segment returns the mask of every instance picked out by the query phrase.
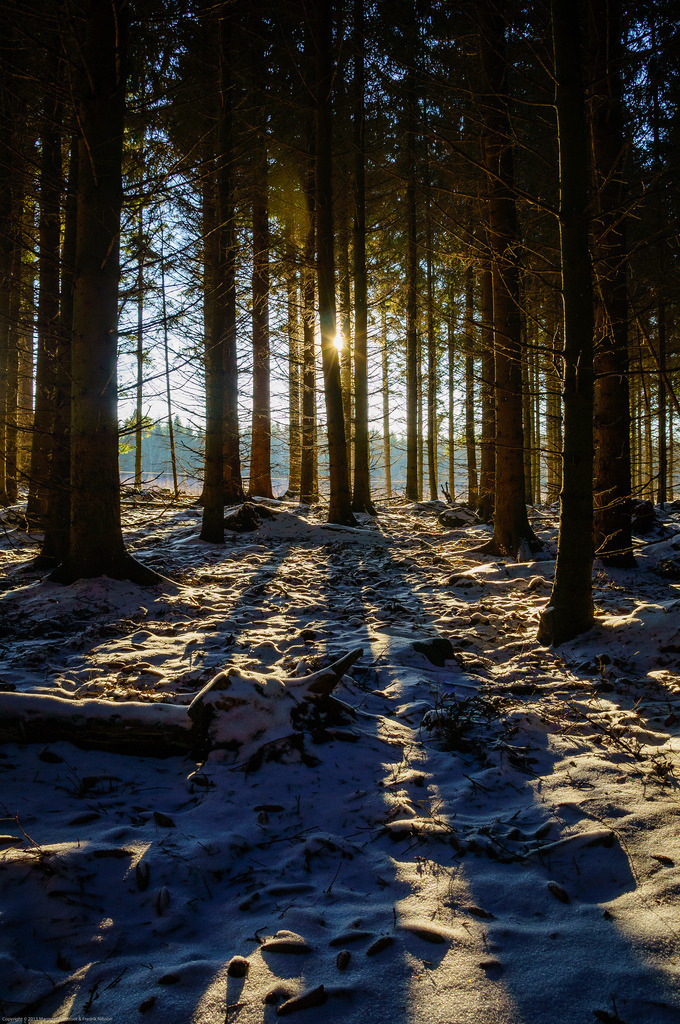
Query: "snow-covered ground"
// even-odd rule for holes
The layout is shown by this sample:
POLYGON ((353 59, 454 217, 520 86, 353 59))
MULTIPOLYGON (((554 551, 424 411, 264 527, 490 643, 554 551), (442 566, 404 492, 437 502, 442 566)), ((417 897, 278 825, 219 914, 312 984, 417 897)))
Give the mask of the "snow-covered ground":
MULTIPOLYGON (((503 562, 469 552, 489 535, 486 527, 447 529, 436 522, 442 503, 390 504, 355 530, 323 526, 321 513, 270 502, 276 516, 216 549, 199 541, 200 511, 187 503, 173 510, 153 494, 126 505, 127 540, 133 552, 177 583, 149 590, 100 578, 64 588, 18 572, 38 549, 6 512, 1 555, 6 574, 0 599, 0 689, 109 700, 186 704, 225 666, 260 677, 299 678, 359 646, 364 651, 335 694, 358 711, 307 723, 303 746, 249 771, 238 751, 213 751, 204 763, 181 757, 143 758, 79 749, 66 742, 0 747, 0 1019, 134 1021, 259 1024, 289 1013, 301 1021, 391 1024, 585 1024, 590 1021, 665 1024, 680 1021, 680 704, 680 517, 673 509, 639 547, 636 571, 594 569, 597 629, 557 650, 536 645, 537 616, 550 594, 553 561, 503 562)), ((533 526, 554 552, 555 509, 536 509, 533 526)), ((267 742, 267 700, 252 715, 267 742)))

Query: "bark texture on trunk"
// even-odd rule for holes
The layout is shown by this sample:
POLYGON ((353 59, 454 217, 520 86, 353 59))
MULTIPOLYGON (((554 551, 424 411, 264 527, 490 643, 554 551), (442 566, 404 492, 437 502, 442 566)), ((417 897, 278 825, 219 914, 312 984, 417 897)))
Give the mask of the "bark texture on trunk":
POLYGON ((423 385, 422 362, 422 337, 418 332, 416 342, 416 382, 417 404, 416 432, 417 452, 417 501, 423 501, 424 473, 424 458, 425 448, 423 430, 423 385))
POLYGON ((315 294, 316 211, 315 194, 315 131, 311 123, 308 132, 308 142, 310 149, 306 162, 304 177, 304 186, 307 216, 302 277, 303 364, 302 369, 302 434, 300 499, 305 503, 318 502, 317 456, 316 449, 316 389, 315 294))
POLYGON ((351 302, 350 235, 348 202, 346 196, 340 211, 340 225, 338 233, 339 273, 339 315, 341 346, 340 353, 342 391, 343 397, 343 411, 348 462, 348 470, 351 486, 353 462, 352 440, 353 412, 351 302))
POLYGON ((532 359, 531 363, 532 369, 532 384, 534 399, 534 432, 532 442, 532 469, 534 480, 534 492, 539 503, 542 499, 541 458, 542 448, 541 415, 542 397, 540 388, 539 365, 539 353, 538 346, 534 345, 531 351, 532 359))
POLYGON ((538 633, 539 643, 558 644, 588 630, 594 622, 592 590, 593 534, 593 343, 594 323, 589 231, 588 144, 581 65, 581 28, 578 5, 552 0, 551 7, 556 85, 556 99, 560 171, 560 236, 564 322, 564 468, 560 507, 560 522, 554 584, 548 607, 541 614, 538 633))
POLYGON ((306 111, 306 152, 302 174, 306 219, 301 288, 303 341, 301 397, 301 426, 302 430, 301 449, 301 480, 300 501, 309 504, 319 501, 316 441, 316 339, 315 307, 316 285, 316 231, 317 213, 315 193, 316 173, 316 114, 314 101, 315 59, 312 18, 310 13, 310 19, 305 26, 305 82, 309 99, 309 105, 306 111))
POLYGON ((120 226, 122 199, 122 159, 129 8, 123 0, 93 0, 88 4, 82 52, 84 65, 80 84, 79 123, 82 134, 79 144, 77 219, 72 350, 71 490, 72 496, 69 552, 56 577, 64 581, 105 574, 117 578, 131 578, 143 583, 158 582, 158 576, 136 563, 125 551, 121 531, 117 399, 117 334, 120 226))
POLYGON ((17 460, 17 448, 19 345, 22 281, 22 231, 24 195, 24 182, 19 174, 13 192, 13 227, 12 284, 9 307, 9 322, 7 334, 6 368, 5 432, 5 489, 8 501, 12 503, 16 502, 18 495, 17 460))
MULTIPOLYGON (((666 376, 667 367, 666 322, 666 252, 668 244, 665 228, 665 212, 657 202, 656 216, 658 232, 656 278, 656 303, 659 377, 658 382, 658 474, 657 501, 662 507, 669 496, 672 501, 673 481, 672 455, 670 462, 670 479, 669 474, 667 437, 670 438, 671 452, 673 443, 672 418, 670 436, 667 431, 666 414, 668 391, 666 376)), ((657 174, 661 174, 664 160, 660 145, 660 99, 659 94, 663 73, 660 54, 657 44, 656 20, 652 15, 650 19, 651 39, 650 83, 652 88, 652 132, 654 168, 657 174)), ((619 37, 620 25, 616 25, 617 36, 614 44, 620 51, 621 43, 619 37)), ((612 13, 615 19, 621 20, 618 6, 612 13)))
POLYGON ((364 0, 354 0, 355 107, 354 118, 354 221, 353 229, 354 254, 354 300, 355 322, 354 340, 355 414, 355 444, 353 510, 375 515, 376 511, 371 499, 370 486, 368 402, 368 367, 367 362, 368 310, 366 249, 365 170, 364 66, 364 0))
POLYGON ((224 377, 224 312, 219 271, 221 246, 214 186, 214 158, 208 145, 204 167, 203 218, 205 273, 204 324, 206 420, 203 491, 202 496, 203 509, 201 539, 211 543, 224 543, 224 377))
POLYGON ((406 433, 407 453, 406 486, 405 494, 408 499, 417 500, 419 495, 418 478, 418 350, 417 327, 417 234, 415 136, 416 131, 415 86, 411 72, 407 78, 406 91, 407 118, 406 125, 406 156, 407 162, 406 179, 407 254, 406 277, 407 300, 406 305, 406 433))
POLYGON ((522 414, 524 445, 525 500, 528 505, 532 505, 534 501, 533 476, 533 464, 532 460, 534 435, 534 424, 530 366, 524 319, 522 316, 522 414))
MULTIPOLYGON (((257 161, 255 193, 252 211, 253 246, 252 306, 253 396, 251 461, 250 466, 250 494, 265 497, 273 497, 271 478, 271 425, 269 310, 269 234, 267 168, 267 151, 265 142, 261 139, 257 161)), ((266 115, 261 111, 261 128, 266 115)))
POLYGON ((54 378, 54 401, 52 435, 52 450, 47 518, 41 557, 60 562, 68 556, 70 537, 71 498, 70 476, 71 472, 71 355, 73 324, 74 273, 76 258, 78 175, 79 171, 78 140, 75 135, 71 142, 68 182, 65 202, 60 299, 59 333, 55 355, 54 378))
POLYGON ((287 230, 288 235, 287 250, 288 265, 286 273, 288 356, 289 375, 288 379, 289 403, 289 480, 286 495, 292 497, 299 497, 301 473, 301 405, 300 400, 301 354, 298 306, 298 277, 295 265, 295 257, 292 239, 292 228, 287 230))
POLYGON ((477 508, 478 500, 478 488, 475 425, 475 406, 474 353, 474 330, 473 326, 474 310, 474 280, 472 264, 468 263, 465 273, 465 429, 468 487, 468 503, 471 509, 477 508))
MULTIPOLYGON (((39 283, 37 330, 36 390, 27 512, 29 524, 45 529, 49 498, 49 475, 54 397, 55 360, 59 334, 60 248, 61 206, 63 187, 62 158, 62 107, 58 82, 54 97, 45 109, 45 122, 41 136, 39 243, 38 273, 39 283)), ((58 75, 58 63, 54 63, 53 72, 56 83, 58 75)))
POLYGON ((332 182, 332 103, 333 69, 331 5, 323 0, 317 0, 315 11, 316 76, 315 81, 316 127, 317 272, 320 328, 328 438, 330 490, 328 520, 333 523, 355 524, 351 508, 340 374, 339 353, 335 343, 337 326, 336 319, 332 182))
POLYGON ((165 259, 163 228, 161 224, 161 250, 160 254, 161 288, 165 374, 167 417, 173 487, 173 492, 176 500, 179 496, 179 489, 172 406, 170 370, 170 356, 169 349, 167 303, 166 297, 165 259))
MULTIPOLYGON (((228 7, 221 7, 217 22, 218 94, 216 154, 211 143, 206 146, 206 184, 203 195, 206 281, 205 323, 206 425, 202 539, 212 543, 224 543, 224 504, 243 500, 239 445, 237 364, 236 359, 236 269, 233 148, 233 103, 231 74, 232 16, 228 7)), ((207 32, 213 31, 213 22, 207 20, 207 32)))
POLYGON ((438 496, 437 394, 437 350, 434 315, 433 235, 429 180, 427 186, 426 225, 426 250, 427 326, 427 450, 430 499, 435 501, 438 496))
POLYGON ((136 384, 135 441, 134 486, 137 490, 142 488, 143 411, 144 351, 144 249, 142 241, 143 231, 143 201, 141 195, 139 199, 138 222, 137 228, 138 232, 137 303, 136 368, 137 375, 136 384))
POLYGON ((485 261, 482 266, 480 277, 481 305, 481 346, 482 354, 481 365, 482 385, 481 389, 482 405, 482 433, 480 441, 481 455, 478 513, 483 522, 491 522, 494 513, 495 469, 495 371, 493 337, 493 291, 492 274, 490 261, 485 261))
POLYGON ((668 464, 667 393, 665 377, 667 368, 666 319, 665 300, 659 288, 657 295, 658 348, 659 371, 657 394, 658 420, 658 472, 657 501, 662 509, 668 497, 669 468, 668 464))
MULTIPOLYGON (((34 338, 34 303, 35 273, 34 264, 23 268, 22 286, 21 320, 18 341, 18 399, 17 420, 18 426, 17 457, 18 483, 25 486, 29 476, 33 418, 34 338)), ((34 220, 33 200, 25 202, 24 213, 24 232, 31 230, 34 220)))
POLYGON ((388 353, 387 322, 387 312, 386 305, 383 301, 382 308, 382 397, 383 433, 385 485, 386 493, 388 499, 392 498, 391 465, 390 409, 389 394, 388 353))
POLYGON ((241 467, 238 410, 237 319, 236 273, 237 251, 234 196, 235 184, 233 124, 232 39, 232 14, 227 6, 222 6, 219 27, 219 59, 220 103, 218 111, 217 154, 217 200, 218 288, 216 298, 220 304, 220 322, 215 326, 222 339, 223 377, 222 475, 224 504, 233 504, 243 500, 244 496, 241 467))
POLYGON ((0 504, 11 503, 16 499, 17 486, 16 473, 16 424, 18 396, 18 318, 21 301, 20 249, 23 218, 24 182, 25 113, 21 86, 17 78, 15 42, 19 30, 15 11, 0 9, 0 504))
MULTIPOLYGON (((624 137, 621 74, 622 40, 619 9, 616 3, 592 2, 590 12, 590 46, 593 64, 591 128, 594 164, 596 221, 594 225, 597 341, 595 349, 595 451, 594 520, 596 553, 607 564, 628 568, 636 563, 632 553, 631 508, 630 422, 626 225, 623 208, 626 201, 625 172, 626 147, 624 137)), ((665 436, 665 418, 659 414, 659 434, 665 436)), ((665 452, 665 440, 658 450, 665 452)))
POLYGON ((10 188, 14 170, 15 153, 11 138, 14 112, 11 97, 12 76, 9 58, 14 41, 14 28, 9 10, 0 7, 0 504, 7 505, 6 468, 4 456, 6 439, 5 432, 5 412, 7 400, 6 375, 12 277, 11 270, 12 255, 11 232, 12 204, 10 188))
POLYGON ((13 327, 16 295, 12 293, 9 314, 10 325, 7 334, 6 347, 0 360, 0 373, 2 380, 0 387, 0 415, 3 421, 3 430, 0 439, 0 457, 2 461, 2 504, 13 504, 17 497, 16 458, 16 386, 18 378, 18 351, 16 343, 16 334, 13 327))
POLYGON ((516 556, 527 549, 536 550, 540 545, 529 525, 526 508, 523 450, 522 409, 520 287, 517 249, 519 240, 514 188, 512 133, 509 121, 508 107, 504 4, 485 1, 480 10, 480 35, 484 101, 487 107, 484 139, 485 161, 488 174, 489 235, 493 266, 494 330, 496 405, 496 471, 494 533, 490 548, 498 554, 516 556))
POLYGON ((551 504, 558 500, 561 487, 561 452, 562 448, 561 437, 562 412, 561 407, 561 381, 552 363, 545 369, 546 408, 547 488, 546 499, 547 503, 551 504))
POLYGON ((273 497, 271 477, 271 365, 269 317, 270 261, 268 144, 267 130, 268 126, 267 99, 265 89, 267 69, 262 31, 264 27, 259 11, 255 8, 252 19, 255 79, 251 85, 256 94, 254 116, 254 159, 252 189, 252 340, 253 376, 249 494, 264 497, 273 497))
POLYGON ((447 486, 451 501, 455 501, 455 414, 454 398, 455 382, 455 343, 453 290, 451 286, 449 298, 449 309, 447 321, 448 388, 448 477, 447 486))

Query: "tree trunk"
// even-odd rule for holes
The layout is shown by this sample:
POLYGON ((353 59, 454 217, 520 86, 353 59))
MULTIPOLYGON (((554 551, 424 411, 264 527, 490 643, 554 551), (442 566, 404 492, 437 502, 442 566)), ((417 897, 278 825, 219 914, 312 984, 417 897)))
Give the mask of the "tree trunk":
POLYGON ((267 97, 265 91, 267 66, 264 51, 263 26, 256 10, 253 17, 254 67, 256 78, 252 85, 256 93, 254 156, 252 195, 252 233, 253 255, 252 290, 252 339, 253 371, 251 448, 249 494, 273 498, 271 475, 271 364, 269 318, 269 301, 270 279, 269 252, 270 248, 267 113, 267 97))
POLYGON ((50 63, 56 85, 54 96, 46 110, 41 139, 39 244, 38 270, 39 288, 37 319, 38 344, 37 349, 35 410, 31 451, 31 464, 27 505, 27 519, 29 524, 45 529, 49 497, 49 474, 54 396, 55 362, 59 331, 59 278, 61 203, 63 188, 62 157, 62 105, 60 97, 58 62, 56 58, 50 63))
POLYGON ((72 357, 71 485, 72 499, 69 553, 54 577, 64 582, 101 575, 133 579, 142 584, 159 582, 159 577, 127 556, 122 539, 118 455, 117 380, 117 334, 120 222, 122 199, 122 156, 125 114, 125 89, 129 9, 124 0, 91 0, 88 7, 82 51, 83 65, 80 84, 79 125, 82 132, 79 148, 76 252, 74 291, 72 357))
MULTIPOLYGON (((666 413, 667 402, 666 373, 666 301, 665 292, 666 264, 666 241, 664 237, 664 226, 665 212, 657 207, 656 214, 658 233, 657 249, 656 302, 658 346, 658 473, 657 500, 662 509, 667 499, 668 459, 666 413)), ((656 21, 653 15, 650 19, 651 39, 650 83, 652 88, 652 134, 654 167, 657 174, 661 174, 663 159, 660 146, 660 115, 659 92, 661 72, 659 51, 657 47, 656 21)), ((615 97, 619 102, 616 113, 621 114, 620 77, 620 63, 613 69, 617 75, 616 82, 618 89, 615 97)), ((614 47, 620 48, 619 23, 614 26, 616 33, 613 42, 614 47)), ((611 13, 618 20, 620 13, 617 6, 611 13)), ((672 429, 670 436, 672 442, 672 429)))
MULTIPOLYGON (((640 399, 640 385, 639 378, 637 374, 632 378, 631 413, 633 426, 634 478, 635 493, 640 495, 642 488, 642 459, 643 455, 642 444, 642 407, 640 399)), ((638 350, 640 354, 639 335, 638 331, 638 350)))
MULTIPOLYGON (((26 484, 30 471, 30 463, 33 415, 33 378, 34 318, 35 264, 31 263, 23 269, 22 285, 21 328, 18 340, 18 429, 17 452, 18 476, 20 484, 26 484)), ((34 201, 27 197, 24 208, 24 233, 33 228, 34 220, 34 201)))
MULTIPOLYGON (((238 387, 236 353, 236 305, 235 282, 236 262, 233 193, 234 188, 231 59, 231 11, 226 7, 221 7, 217 24, 218 54, 217 164, 213 171, 212 147, 208 146, 203 197, 206 274, 205 335, 206 410, 205 461, 201 539, 216 544, 224 543, 224 504, 243 500, 240 464, 238 415, 238 387), (215 193, 210 187, 214 179, 215 193)), ((207 31, 211 32, 213 22, 208 20, 207 31)))
POLYGON ((219 31, 219 100, 217 132, 217 206, 218 282, 216 300, 220 306, 215 328, 222 340, 223 376, 222 474, 223 502, 230 505, 242 501, 244 497, 241 467, 238 408, 237 318, 236 272, 237 252, 235 203, 234 198, 236 173, 234 167, 232 55, 232 12, 228 5, 222 5, 220 10, 219 31))
POLYGON ((482 416, 481 455, 478 513, 483 522, 492 522, 494 509, 495 467, 495 398, 494 383, 495 377, 493 335, 493 291, 492 274, 490 261, 486 260, 482 263, 480 279, 481 301, 481 336, 482 416))
MULTIPOLYGON (((221 275, 223 247, 219 192, 223 182, 218 164, 216 199, 211 193, 213 166, 212 155, 209 151, 204 166, 203 215, 205 274, 204 326, 206 414, 204 476, 202 497, 203 509, 201 539, 209 543, 222 544, 224 540, 224 506, 226 498, 224 483, 224 423, 225 379, 224 336, 225 297, 223 293, 224 282, 221 275)), ((218 150, 221 142, 220 133, 225 95, 220 88, 220 109, 218 113, 218 150)), ((222 52, 226 29, 220 17, 219 33, 220 43, 220 70, 223 64, 222 52)))
POLYGON ((81 133, 78 150, 78 191, 71 370, 72 390, 71 415, 71 486, 72 496, 69 553, 54 577, 63 582, 101 575, 155 583, 159 578, 139 565, 125 553, 121 529, 117 399, 117 334, 120 222, 122 199, 122 166, 128 26, 128 8, 122 0, 93 0, 88 4, 82 50, 78 121, 81 133))
POLYGON ((338 348, 335 343, 336 328, 335 274, 332 190, 332 101, 333 67, 331 5, 321 0, 316 0, 315 13, 316 76, 315 83, 316 127, 317 270, 322 359, 328 436, 330 491, 328 521, 333 523, 356 524, 351 509, 338 348))
POLYGON ((472 264, 468 263, 465 270, 465 428, 468 486, 468 504, 471 509, 476 509, 478 502, 478 485, 476 451, 474 395, 475 391, 474 368, 474 280, 472 264))
MULTIPOLYGON (((206 389, 206 413, 208 396, 207 392, 208 382, 207 355, 214 329, 218 326, 216 322, 219 282, 220 241, 218 227, 217 199, 216 146, 216 133, 209 129, 204 135, 202 142, 201 193, 201 211, 203 254, 203 359, 204 382, 206 389)), ((205 507, 207 481, 205 471, 205 462, 208 454, 204 452, 204 472, 202 492, 198 502, 200 506, 205 507)), ((209 29, 206 25, 203 32, 208 33, 209 29)))
POLYGON ((521 365, 521 336, 517 216, 514 195, 512 132, 509 125, 503 3, 493 4, 486 0, 480 12, 482 70, 487 108, 484 139, 485 161, 488 174, 489 235, 493 266, 495 375, 496 397, 496 470, 494 534, 488 550, 515 557, 521 549, 537 550, 540 546, 529 525, 526 508, 523 454, 521 365))
POLYGON ((17 460, 17 440, 19 349, 19 341, 22 287, 22 261, 23 187, 23 183, 20 178, 16 183, 14 191, 13 244, 12 271, 13 285, 11 291, 9 309, 9 322, 7 334, 5 426, 5 489, 8 503, 16 502, 18 495, 17 460))
POLYGON ((659 366, 657 398, 658 408, 658 469, 657 502, 663 508, 667 500, 668 461, 666 412, 667 406, 666 383, 665 383, 667 363, 666 358, 666 315, 664 299, 660 291, 657 295, 657 314, 658 336, 659 366))
POLYGON ((426 189, 427 198, 426 211, 426 278, 427 300, 427 446, 430 499, 434 501, 438 498, 437 445, 437 356, 434 317, 434 282, 432 254, 433 250, 433 238, 429 178, 426 189))
POLYGON ((294 248, 292 238, 292 228, 287 226, 287 267, 285 277, 286 285, 289 383, 289 479, 286 497, 299 497, 301 472, 301 422, 300 384, 301 368, 298 305, 298 279, 295 267, 294 248))
POLYGON ((314 503, 318 501, 318 495, 316 465, 316 368, 315 345, 315 277, 313 267, 313 253, 315 245, 314 206, 312 205, 305 249, 305 266, 303 270, 303 351, 302 384, 302 430, 300 499, 304 503, 314 503))
POLYGON ((641 379, 643 388, 645 412, 644 417, 645 455, 644 464, 645 468, 644 475, 644 490, 645 496, 649 501, 653 502, 655 498, 654 489, 654 479, 655 475, 654 466, 654 453, 652 437, 652 412, 651 397, 646 382, 644 374, 641 379))
POLYGON ((137 242, 137 270, 136 293, 137 317, 136 346, 136 391, 135 438, 134 487, 139 491, 142 487, 143 423, 144 354, 144 317, 145 283, 144 278, 147 243, 144 234, 144 222, 145 184, 144 180, 145 162, 145 135, 146 131, 145 114, 145 84, 142 76, 140 84, 140 110, 142 122, 136 156, 136 172, 138 177, 137 242))
MULTIPOLYGON (((144 361, 144 271, 143 216, 143 199, 140 195, 137 226, 138 240, 137 265, 137 296, 136 369, 137 373, 136 386, 135 444, 134 488, 141 490, 142 484, 143 405, 144 361)), ((140 178, 142 173, 140 168, 140 178)))
POLYGON ((354 488, 352 510, 376 515, 370 492, 367 347, 368 331, 368 306, 366 252, 365 171, 364 66, 364 0, 354 0, 355 109, 354 116, 354 229, 353 233, 354 251, 354 303, 355 319, 354 342, 355 412, 355 451, 354 488))
POLYGON ((541 397, 539 367, 539 348, 535 344, 532 348, 532 384, 534 395, 534 433, 532 450, 533 454, 534 493, 538 502, 542 502, 542 471, 541 454, 542 450, 541 411, 542 406, 541 397))
POLYGON ((391 465, 390 413, 389 396, 388 351, 387 326, 387 305, 383 301, 382 308, 382 395, 383 417, 383 432, 385 485, 386 493, 388 499, 392 498, 391 465))
POLYGON ((531 388, 531 378, 529 360, 529 354, 526 336, 524 333, 525 327, 523 323, 522 333, 523 333, 521 358, 522 362, 522 412, 524 447, 525 502, 531 506, 534 501, 532 461, 534 423, 533 418, 533 404, 531 388))
POLYGON ((5 413, 7 397, 6 379, 8 339, 12 282, 12 259, 11 224, 13 213, 11 197, 11 186, 14 170, 15 149, 12 143, 11 132, 13 113, 11 98, 14 84, 6 56, 14 42, 14 28, 9 9, 0 8, 0 102, 0 403, 0 505, 8 504, 6 482, 5 447, 6 443, 5 426, 5 413))
POLYGON ((179 493, 176 452, 175 444, 171 392, 167 307, 166 300, 165 261, 163 226, 161 222, 160 240, 161 244, 160 260, 161 280, 161 289, 165 374, 167 416, 174 498, 177 500, 179 493))
POLYGON ((589 244, 588 147, 584 94, 581 72, 581 29, 578 5, 552 0, 551 5, 556 86, 556 100, 560 169, 560 237, 564 323, 564 405, 565 425, 564 470, 557 558, 553 588, 549 604, 540 617, 538 639, 540 643, 557 644, 589 630, 594 620, 592 592, 593 532, 593 300, 589 244))
MULTIPOLYGON (((315 166, 316 132, 311 111, 307 134, 308 152, 305 164, 303 181, 306 205, 306 225, 302 280, 303 312, 302 424, 301 477, 300 501, 309 505, 318 501, 318 487, 316 437, 316 409, 315 298, 316 211, 315 192, 315 166)), ((306 57, 310 87, 313 80, 313 60, 310 41, 306 41, 306 57)))
POLYGON ((60 562, 68 557, 71 513, 71 388, 71 358, 73 323, 74 277, 76 259, 78 175, 79 171, 78 139, 75 134, 71 140, 68 182, 65 202, 61 273, 59 331, 55 356, 54 403, 48 508, 44 540, 40 560, 60 562))
POLYGON ((354 450, 354 415, 352 322, 352 272, 350 255, 355 184, 352 164, 354 139, 350 139, 350 127, 356 135, 354 114, 350 114, 352 100, 356 100, 356 74, 350 79, 350 66, 354 59, 354 30, 351 36, 349 23, 354 17, 353 3, 337 4, 335 29, 338 41, 343 40, 337 50, 337 64, 335 69, 336 95, 334 123, 339 124, 343 140, 334 160, 334 173, 338 186, 334 210, 337 221, 338 333, 337 342, 339 353, 349 488, 353 490, 354 450))
POLYGON ((419 332, 417 336, 416 353, 417 358, 416 367, 417 397, 417 500, 422 502, 424 490, 424 448, 423 425, 423 390, 422 367, 422 338, 419 332))
POLYGON ((350 484, 352 479, 353 458, 352 443, 352 408, 353 404, 352 381, 351 295, 349 224, 349 213, 346 200, 342 205, 340 213, 340 229, 338 235, 339 263, 339 300, 341 381, 342 385, 344 422, 350 484))
POLYGON ((626 228, 623 206, 627 200, 624 169, 625 155, 621 75, 622 35, 617 3, 602 4, 598 1, 591 4, 590 45, 593 52, 591 124, 596 193, 595 254, 598 342, 595 349, 595 447, 594 508, 595 551, 608 564, 627 568, 635 564, 632 547, 630 497, 631 493, 628 335, 627 264, 626 228))
POLYGON ((21 104, 19 83, 15 81, 9 56, 13 51, 17 27, 14 13, 3 8, 0 12, 0 505, 15 500, 14 485, 7 472, 7 442, 11 435, 11 420, 16 408, 16 397, 12 397, 12 379, 15 363, 18 359, 17 342, 12 323, 17 311, 17 300, 21 301, 20 282, 16 264, 22 221, 19 199, 23 190, 20 186, 22 155, 20 138, 21 104))
POLYGON ((454 392, 455 381, 454 376, 455 360, 454 307, 452 299, 449 303, 449 309, 447 321, 448 386, 448 478, 447 485, 451 500, 455 502, 455 437, 454 392))
POLYGON ((302 344, 301 417, 301 478, 300 499, 302 503, 309 504, 319 501, 316 441, 316 356, 315 352, 316 226, 317 213, 315 196, 316 162, 316 114, 314 100, 315 61, 312 24, 308 20, 305 25, 304 64, 306 92, 309 98, 306 110, 306 152, 301 175, 305 202, 304 250, 301 282, 303 339, 302 344))
POLYGON ((674 440, 673 405, 669 402, 668 409, 668 489, 667 497, 670 502, 674 502, 674 440))
POLYGON ((546 440, 547 454, 547 489, 546 500, 549 505, 558 500, 561 487, 561 423, 562 419, 561 410, 561 381, 553 363, 549 362, 545 370, 546 392, 546 414, 547 436, 546 440))
POLYGON ((418 482, 418 348, 417 325, 417 241, 415 137, 416 133, 416 102, 413 72, 409 68, 406 81, 406 209, 407 251, 406 280, 407 299, 406 304, 406 429, 407 457, 405 497, 416 501, 419 493, 418 482))
MULTIPOLYGON (((271 478, 271 425, 269 307, 269 241, 267 148, 264 138, 260 141, 255 172, 256 178, 252 214, 253 240, 252 317, 253 380, 252 438, 250 470, 250 494, 265 497, 273 497, 271 478)), ((260 129, 264 130, 266 115, 263 109, 260 119, 260 129)))

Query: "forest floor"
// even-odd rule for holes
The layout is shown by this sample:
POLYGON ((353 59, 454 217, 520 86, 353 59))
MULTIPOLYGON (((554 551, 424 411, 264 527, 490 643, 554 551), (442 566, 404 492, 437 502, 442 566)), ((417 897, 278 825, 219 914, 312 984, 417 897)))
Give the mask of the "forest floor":
POLYGON ((67 742, 2 746, 0 759, 0 1019, 218 1024, 259 1024, 289 1013, 300 1021, 393 1024, 613 1024, 680 1023, 680 513, 671 507, 636 548, 636 570, 594 570, 597 628, 556 650, 535 643, 538 616, 550 593, 556 535, 556 508, 532 509, 532 521, 548 552, 529 562, 499 561, 470 551, 489 536, 487 527, 445 528, 436 520, 443 503, 384 503, 377 521, 362 517, 359 529, 324 526, 321 511, 268 502, 275 515, 217 549, 199 541, 200 509, 150 493, 124 502, 129 549, 175 582, 148 590, 102 578, 62 587, 21 571, 38 551, 38 538, 23 534, 14 513, 5 513, 0 555, 0 689, 82 698, 185 704, 223 666, 280 678, 302 675, 359 646, 364 652, 335 692, 361 714, 304 735, 304 758, 297 752, 246 771, 236 752, 214 751, 201 765, 186 757, 146 758, 78 749, 67 742))

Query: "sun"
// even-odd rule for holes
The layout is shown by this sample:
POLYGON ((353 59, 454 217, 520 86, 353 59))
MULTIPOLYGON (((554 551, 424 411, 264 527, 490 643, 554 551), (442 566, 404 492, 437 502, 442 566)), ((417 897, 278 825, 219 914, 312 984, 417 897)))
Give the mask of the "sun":
MULTIPOLYGON (((344 340, 341 332, 339 332, 330 339, 330 344, 337 352, 341 352, 344 348, 344 340)), ((321 333, 317 333, 316 338, 316 344, 321 347, 323 344, 323 339, 321 333)))

